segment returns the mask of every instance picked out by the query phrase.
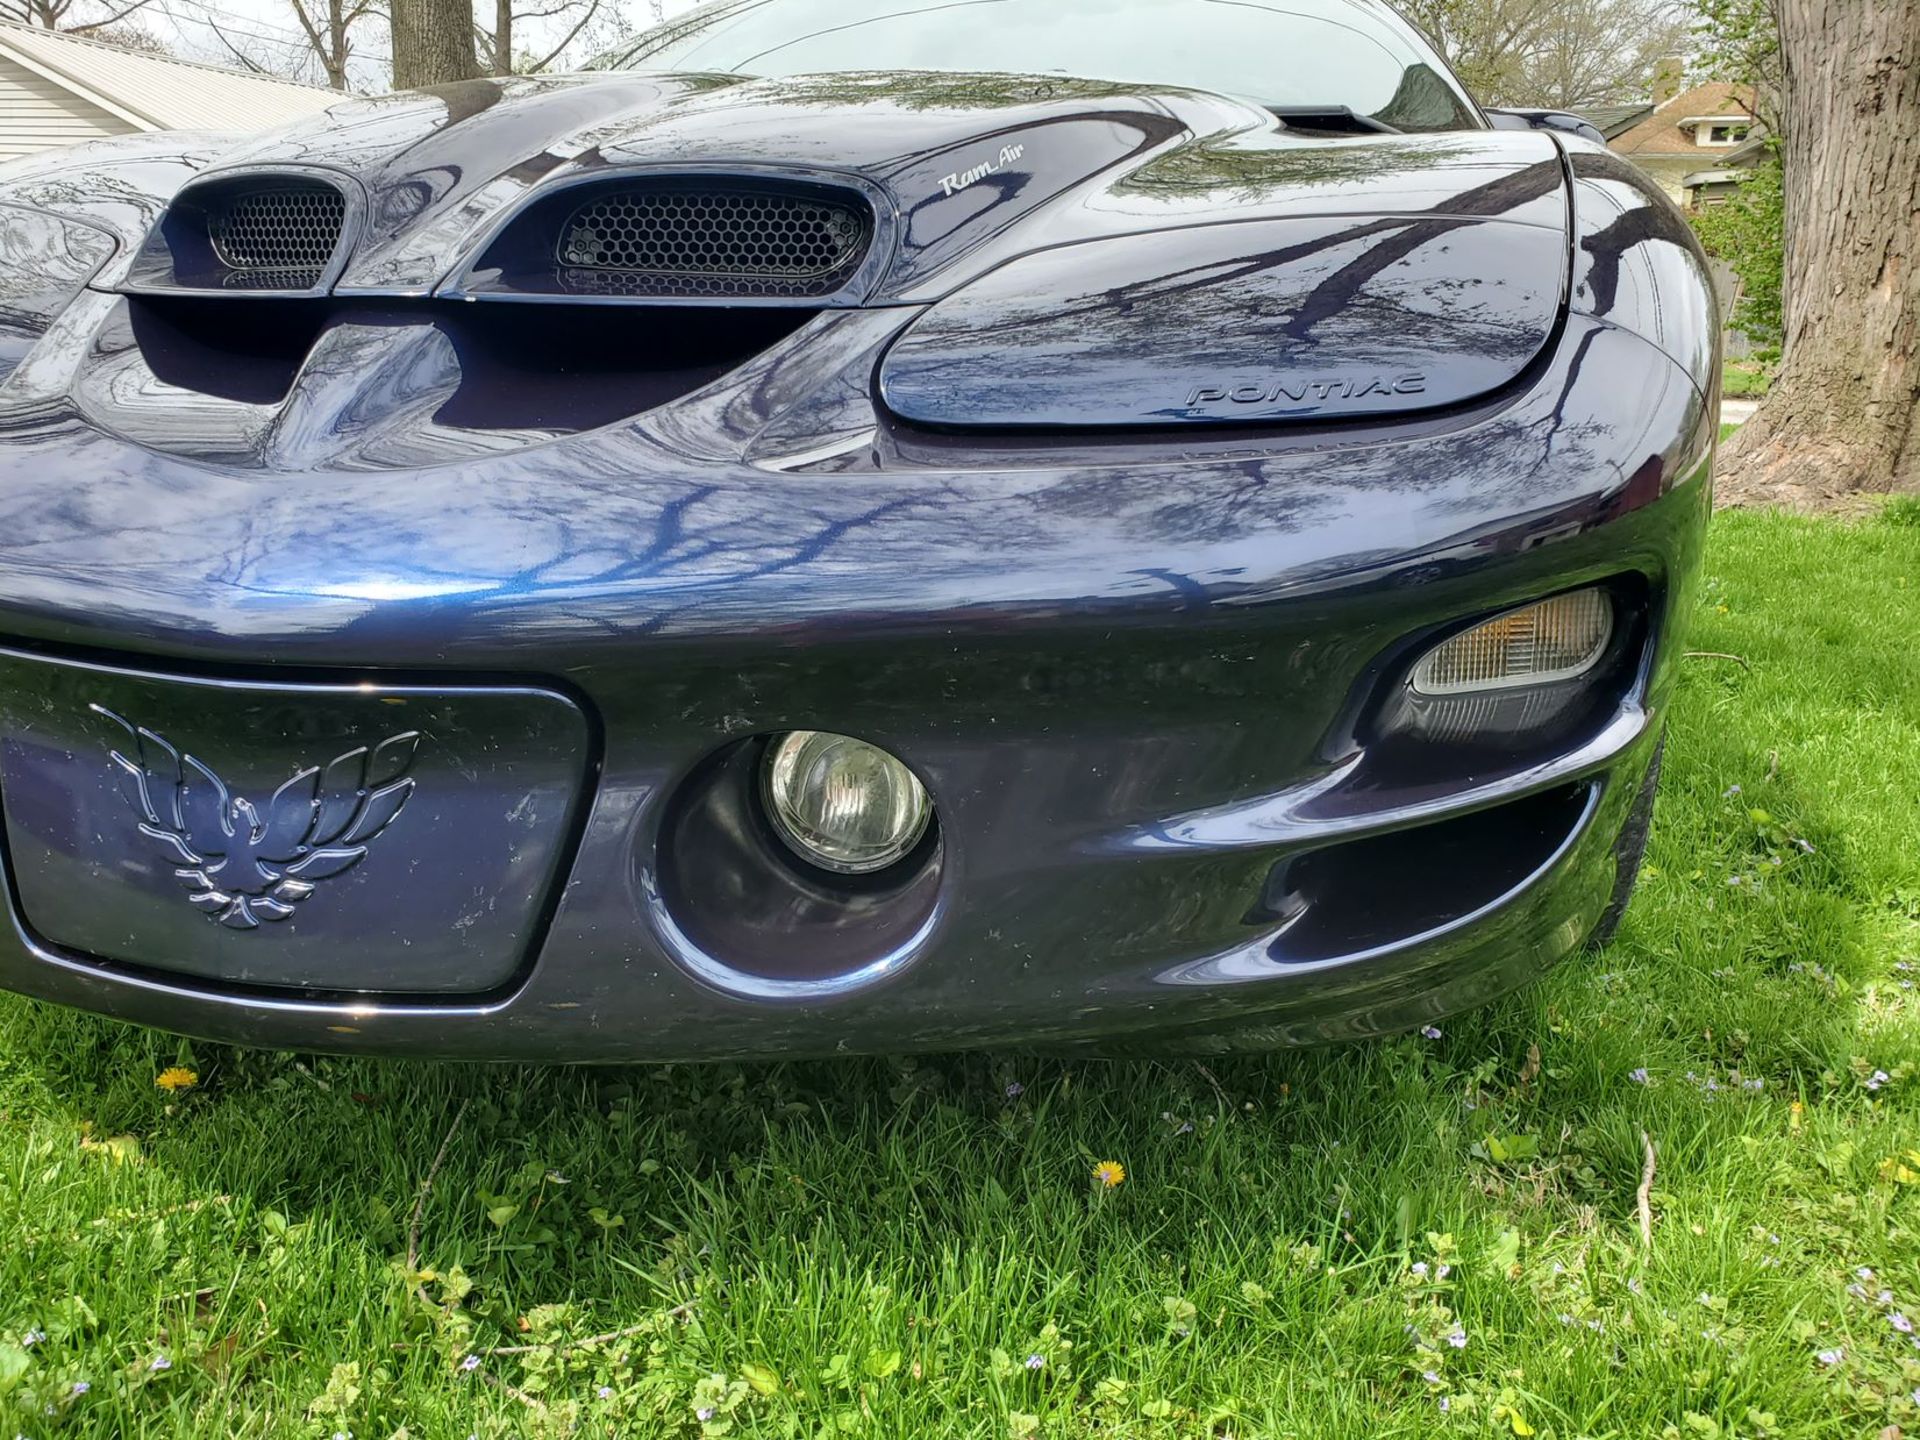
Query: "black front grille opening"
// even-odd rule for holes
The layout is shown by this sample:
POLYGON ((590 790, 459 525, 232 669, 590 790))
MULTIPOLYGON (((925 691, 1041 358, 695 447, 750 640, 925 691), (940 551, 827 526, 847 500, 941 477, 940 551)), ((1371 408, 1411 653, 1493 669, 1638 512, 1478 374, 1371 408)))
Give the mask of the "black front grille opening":
POLYGON ((144 295, 126 297, 131 338, 157 379, 182 389, 240 403, 271 405, 286 399, 304 361, 327 328, 336 325, 435 327, 451 342, 460 373, 457 386, 433 417, 440 425, 478 431, 521 430, 569 433, 610 424, 658 407, 719 379, 792 334, 820 312, 811 309, 674 306, 605 310, 569 305, 476 305, 440 302, 144 295))
POLYGON ((859 261, 868 240, 867 218, 850 204, 805 194, 715 186, 614 191, 595 196, 575 210, 561 231, 557 259, 565 285, 579 293, 816 296, 837 288, 859 261))
POLYGON ((212 200, 207 209, 208 237, 218 258, 232 273, 225 282, 230 288, 306 289, 317 284, 333 258, 345 219, 345 198, 339 190, 322 182, 278 181, 234 188, 212 200))
POLYGON ((1564 846, 1586 815, 1593 788, 1585 783, 1563 787, 1457 818, 1309 852, 1282 864, 1271 877, 1266 904, 1271 913, 1300 916, 1275 944, 1276 958, 1294 963, 1328 960, 1418 938, 1495 902, 1517 890, 1564 846))
POLYGON ((610 180, 559 191, 531 203, 486 250, 467 282, 474 293, 533 293, 666 301, 783 301, 801 304, 838 294, 857 276, 873 242, 875 220, 869 203, 856 192, 831 185, 734 177, 676 176, 610 180))
POLYGON ((603 310, 563 305, 459 305, 446 309, 438 323, 454 344, 461 372, 459 388, 434 416, 438 423, 464 429, 574 432, 609 424, 670 402, 724 376, 799 329, 819 312, 794 308, 758 309, 688 306, 603 310))
POLYGON ((234 402, 262 405, 276 404, 286 397, 303 361, 327 323, 329 306, 324 300, 265 298, 243 302, 219 298, 147 295, 126 297, 132 340, 156 378, 178 388, 234 402))

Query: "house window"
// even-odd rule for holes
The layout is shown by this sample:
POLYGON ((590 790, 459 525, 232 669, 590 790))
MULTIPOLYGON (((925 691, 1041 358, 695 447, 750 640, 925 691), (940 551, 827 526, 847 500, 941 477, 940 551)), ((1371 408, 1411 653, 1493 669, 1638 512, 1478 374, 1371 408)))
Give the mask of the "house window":
POLYGON ((1718 146, 1729 147, 1739 144, 1747 138, 1750 128, 1745 122, 1727 122, 1701 126, 1696 129, 1696 142, 1703 146, 1718 146))

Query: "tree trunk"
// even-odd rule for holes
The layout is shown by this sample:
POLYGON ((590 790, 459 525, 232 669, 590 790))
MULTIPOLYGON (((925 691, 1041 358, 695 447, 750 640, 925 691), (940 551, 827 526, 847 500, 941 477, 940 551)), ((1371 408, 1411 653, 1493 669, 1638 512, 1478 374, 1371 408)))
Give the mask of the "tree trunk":
POLYGON ((472 0, 393 0, 391 21, 393 84, 397 90, 440 85, 473 78, 479 74, 472 28, 472 0))
POLYGON ((1787 281, 1783 368, 1769 398, 1722 451, 1721 486, 1725 498, 1815 505, 1857 492, 1920 491, 1920 178, 1920 0, 1772 0, 1782 47, 1787 281))
POLYGON ((321 58, 330 88, 344 92, 347 87, 347 62, 351 53, 348 35, 349 22, 345 10, 346 0, 330 0, 328 17, 327 48, 321 58))
POLYGON ((493 36, 493 73, 503 76, 513 72, 513 29, 514 13, 511 0, 496 0, 496 15, 493 36))

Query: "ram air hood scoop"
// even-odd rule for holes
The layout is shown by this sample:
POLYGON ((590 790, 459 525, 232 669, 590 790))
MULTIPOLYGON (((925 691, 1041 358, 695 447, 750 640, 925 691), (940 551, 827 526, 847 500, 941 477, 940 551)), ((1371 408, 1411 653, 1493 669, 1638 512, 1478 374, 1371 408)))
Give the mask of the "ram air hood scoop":
MULTIPOLYGON (((1292 132, 1272 114, 1242 102, 1186 90, 1047 77, 921 73, 837 74, 765 80, 723 75, 633 73, 487 80, 354 102, 214 154, 196 184, 291 171, 334 178, 351 194, 348 246, 326 288, 338 296, 422 297, 455 291, 479 258, 528 206, 561 188, 637 174, 776 175, 845 183, 877 201, 887 254, 871 288, 836 304, 915 303, 939 298, 1012 257, 1073 241, 1229 219, 1332 214, 1463 214, 1565 226, 1559 153, 1546 135, 1503 132, 1312 137, 1292 132)), ((119 289, 112 265, 95 283, 119 289)))

